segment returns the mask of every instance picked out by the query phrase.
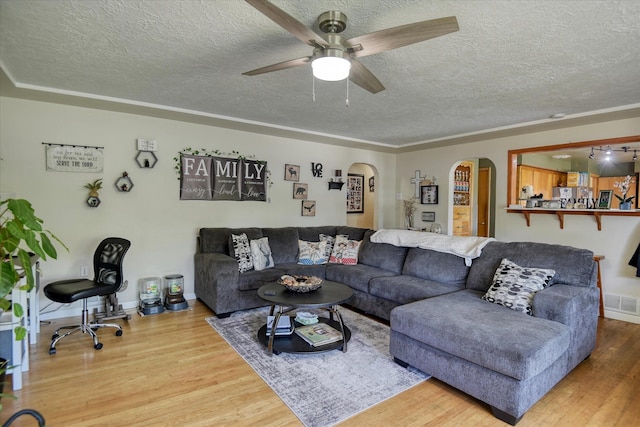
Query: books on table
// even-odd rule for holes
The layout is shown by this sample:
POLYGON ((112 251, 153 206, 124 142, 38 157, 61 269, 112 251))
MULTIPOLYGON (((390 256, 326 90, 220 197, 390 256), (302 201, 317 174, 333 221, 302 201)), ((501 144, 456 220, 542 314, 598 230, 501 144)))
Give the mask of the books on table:
POLYGON ((324 323, 318 323, 316 324, 303 326, 295 329, 296 334, 298 335, 308 343, 315 347, 331 343, 342 340, 342 334, 334 328, 324 323))
MULTIPOLYGON (((278 324, 276 328, 275 334, 276 336, 285 335, 291 335, 295 328, 291 320, 290 316, 281 316, 278 321, 278 324)), ((273 324, 275 320, 275 316, 268 316, 267 323, 266 334, 270 335, 273 324)))

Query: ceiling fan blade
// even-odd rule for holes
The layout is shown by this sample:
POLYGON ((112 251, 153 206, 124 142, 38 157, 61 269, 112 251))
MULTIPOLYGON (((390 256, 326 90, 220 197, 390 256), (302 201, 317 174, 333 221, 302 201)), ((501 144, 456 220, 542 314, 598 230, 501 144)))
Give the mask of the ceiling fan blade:
POLYGON ((352 57, 362 57, 398 48, 448 34, 459 30, 458 22, 455 16, 448 17, 408 24, 379 31, 356 37, 346 41, 345 45, 353 49, 352 57))
POLYGON ((281 9, 266 0, 247 0, 245 1, 251 5, 273 21, 292 34, 305 44, 316 47, 319 45, 325 47, 329 46, 325 40, 299 21, 281 9))
POLYGON ((381 82, 360 62, 352 58, 351 64, 351 68, 349 76, 349 79, 354 83, 366 90, 374 94, 379 92, 385 89, 381 82))
POLYGON ((252 76, 272 72, 294 67, 306 64, 310 61, 311 57, 303 57, 267 66, 246 72, 242 73, 243 75, 252 76))

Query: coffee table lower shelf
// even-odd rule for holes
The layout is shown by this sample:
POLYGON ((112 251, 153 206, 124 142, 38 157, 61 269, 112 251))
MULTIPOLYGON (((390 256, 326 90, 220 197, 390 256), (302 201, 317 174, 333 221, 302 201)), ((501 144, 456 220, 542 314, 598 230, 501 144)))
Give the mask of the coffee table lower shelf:
MULTIPOLYGON (((330 351, 337 349, 342 349, 344 340, 349 341, 351 337, 350 329, 344 324, 343 340, 315 347, 309 344, 294 332, 290 335, 282 336, 275 336, 273 344, 273 352, 276 354, 283 353, 290 353, 299 354, 330 351)), ((258 340, 268 348, 269 337, 266 332, 267 328, 266 323, 258 330, 258 340)), ((340 331, 340 326, 339 322, 324 317, 320 317, 318 322, 327 324, 340 331)), ((301 323, 295 322, 296 327, 304 326, 301 323)))

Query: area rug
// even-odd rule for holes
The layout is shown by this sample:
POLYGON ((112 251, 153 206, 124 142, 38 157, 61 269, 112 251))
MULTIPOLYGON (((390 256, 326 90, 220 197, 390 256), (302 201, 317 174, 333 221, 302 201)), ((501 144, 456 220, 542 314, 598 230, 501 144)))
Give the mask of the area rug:
POLYGON ((307 427, 324 427, 334 425, 414 386, 427 379, 428 375, 416 370, 403 368, 394 362, 389 352, 389 327, 345 308, 340 309, 344 322, 350 329, 352 334, 346 354, 339 350, 308 354, 291 354, 283 353, 271 356, 266 353, 266 348, 257 340, 257 331, 265 323, 269 308, 261 308, 234 313, 226 318, 208 317, 207 321, 244 359, 264 380, 307 427))

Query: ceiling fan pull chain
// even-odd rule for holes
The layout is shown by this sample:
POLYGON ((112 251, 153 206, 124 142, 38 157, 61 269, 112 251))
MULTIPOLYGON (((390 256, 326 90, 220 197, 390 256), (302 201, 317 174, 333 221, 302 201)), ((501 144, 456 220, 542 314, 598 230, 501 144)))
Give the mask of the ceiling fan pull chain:
POLYGON ((349 105, 349 78, 346 78, 346 105, 344 106, 348 107, 349 105))

